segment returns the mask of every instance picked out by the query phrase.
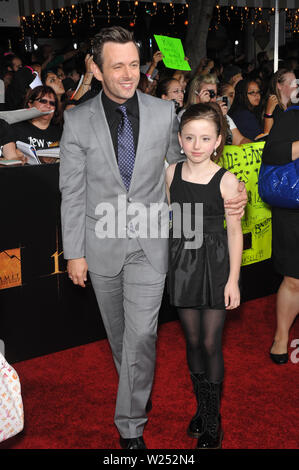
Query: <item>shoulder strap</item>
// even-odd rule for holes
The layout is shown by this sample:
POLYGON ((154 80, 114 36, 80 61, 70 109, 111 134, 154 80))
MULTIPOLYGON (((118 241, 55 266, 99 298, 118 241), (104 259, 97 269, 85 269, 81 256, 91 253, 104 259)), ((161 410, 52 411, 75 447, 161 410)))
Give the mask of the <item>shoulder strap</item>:
POLYGON ((221 194, 220 187, 221 180, 223 176, 227 171, 225 168, 221 167, 214 175, 211 179, 207 186, 207 189, 209 186, 209 191, 215 191, 215 194, 219 194, 222 198, 221 194))
POLYGON ((173 181, 177 181, 181 180, 181 174, 183 162, 178 162, 176 165, 175 171, 174 174, 173 181))
POLYGON ((213 178, 212 179, 214 180, 215 184, 220 184, 220 182, 223 176, 228 170, 222 167, 215 173, 215 174, 213 178))

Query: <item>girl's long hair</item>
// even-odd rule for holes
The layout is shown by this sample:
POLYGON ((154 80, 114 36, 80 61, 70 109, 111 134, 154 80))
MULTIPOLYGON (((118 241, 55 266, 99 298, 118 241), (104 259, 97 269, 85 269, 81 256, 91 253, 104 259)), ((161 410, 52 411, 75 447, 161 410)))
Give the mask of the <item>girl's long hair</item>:
MULTIPOLYGON (((273 75, 270 81, 268 97, 270 95, 276 95, 276 96, 278 100, 279 107, 283 110, 285 109, 283 104, 282 104, 280 91, 278 87, 278 84, 282 84, 285 80, 285 75, 289 73, 295 73, 291 70, 286 68, 282 68, 277 70, 273 75)), ((288 101, 287 107, 291 104, 291 100, 288 101)))

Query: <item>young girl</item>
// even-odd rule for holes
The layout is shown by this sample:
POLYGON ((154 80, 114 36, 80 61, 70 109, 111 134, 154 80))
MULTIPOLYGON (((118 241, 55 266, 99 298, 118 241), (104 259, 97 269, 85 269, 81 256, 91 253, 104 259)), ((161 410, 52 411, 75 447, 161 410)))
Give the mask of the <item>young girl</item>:
POLYGON ((191 203, 193 224, 198 225, 195 203, 203 203, 203 237, 202 246, 193 249, 185 245, 188 240, 181 229, 180 238, 175 238, 174 228, 176 224, 177 211, 173 211, 173 228, 170 233, 169 290, 171 303, 176 306, 186 339, 187 347, 187 360, 198 405, 197 410, 188 427, 188 435, 198 438, 197 448, 220 448, 223 436, 220 419, 220 395, 224 372, 222 349, 222 334, 227 310, 235 309, 240 304, 239 277, 243 244, 243 239, 240 218, 236 215, 229 215, 224 208, 224 200, 232 198, 238 194, 238 180, 233 174, 220 167, 215 163, 221 155, 225 139, 225 123, 219 106, 213 103, 191 105, 182 116, 178 138, 187 160, 169 166, 166 171, 166 184, 169 203, 181 207, 181 221, 184 222, 185 203, 191 203), (224 230, 224 214, 226 219, 227 230, 224 230))

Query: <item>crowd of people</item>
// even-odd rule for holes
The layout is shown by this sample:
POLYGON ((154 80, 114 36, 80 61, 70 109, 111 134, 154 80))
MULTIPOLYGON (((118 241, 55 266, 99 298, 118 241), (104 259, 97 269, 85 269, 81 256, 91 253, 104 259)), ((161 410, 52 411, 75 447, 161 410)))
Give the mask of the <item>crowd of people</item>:
MULTIPOLYGON (((60 144, 60 188, 62 196, 62 225, 64 252, 69 278, 77 285, 84 287, 89 272, 119 376, 115 420, 120 436, 120 447, 128 449, 146 449, 142 435, 151 403, 150 398, 154 372, 157 321, 167 270, 170 300, 177 308, 186 339, 187 359, 198 407, 188 427, 188 434, 198 439, 197 449, 220 448, 223 436, 220 411, 221 390, 224 374, 222 335, 226 313, 240 304, 239 280, 243 241, 240 219, 247 201, 244 185, 233 174, 216 165, 225 144, 239 145, 269 138, 265 155, 275 164, 275 152, 282 148, 287 162, 299 158, 297 133, 290 130, 298 115, 283 113, 297 97, 296 60, 285 63, 274 73, 272 63, 264 53, 258 57, 258 66, 246 63, 220 64, 208 58, 203 58, 195 71, 185 72, 164 68, 160 50, 154 54, 151 62, 140 66, 138 49, 130 32, 118 27, 103 28, 95 38, 92 54, 80 55, 74 51, 54 56, 50 46, 43 47, 40 59, 33 57, 30 63, 13 53, 5 54, 2 76, 5 84, 5 109, 36 108, 44 113, 34 118, 11 125, 1 120, 1 143, 4 158, 21 158, 15 143, 20 140, 41 149, 60 144), (125 226, 127 236, 101 237, 95 222, 99 202, 111 203, 118 212, 117 197, 124 193, 128 202, 142 203, 148 212, 151 203, 165 201, 164 159, 170 164, 166 171, 166 188, 169 204, 203 203, 203 243, 194 250, 186 248, 192 237, 185 236, 175 237, 171 228, 168 248, 168 240, 132 236, 133 228, 125 226), (285 148, 273 133, 282 120, 290 141, 285 148), (225 215, 227 230, 222 226, 225 215)), ((277 329, 270 355, 274 363, 287 363, 287 346, 289 329, 299 311, 298 288, 298 209, 290 213, 284 210, 275 212, 274 244, 277 270, 285 277, 278 298, 277 329)))
MULTIPOLYGON (((258 68, 243 63, 223 65, 206 58, 202 59, 195 73, 169 70, 162 66, 162 52, 156 51, 151 62, 141 66, 140 80, 138 87, 142 92, 167 100, 174 101, 179 119, 186 108, 192 104, 217 101, 228 123, 227 144, 238 145, 262 138, 268 134, 276 117, 286 109, 296 88, 294 84, 296 60, 289 61, 275 74, 271 73, 272 65, 266 54, 260 54, 258 68)), ((49 116, 21 122, 12 126, 9 132, 7 123, 1 123, 1 128, 6 129, 0 135, 3 157, 7 159, 18 159, 25 163, 27 158, 15 147, 14 143, 21 140, 39 149, 59 144, 63 126, 63 111, 75 106, 94 96, 100 91, 101 85, 93 76, 91 69, 92 54, 85 54, 86 45, 79 51, 73 50, 63 54, 55 54, 51 45, 44 45, 39 54, 33 53, 24 57, 11 52, 3 54, 0 64, 0 79, 4 81, 5 93, 5 103, 0 105, 2 109, 13 110, 33 106, 43 112, 48 112, 49 116), (81 75, 83 79, 78 87, 81 75), (36 76, 41 80, 37 83, 36 76), (32 96, 33 84, 35 91, 32 96)), ((44 162, 54 161, 49 159, 44 162)))
MULTIPOLYGON (((275 121, 296 97, 297 90, 296 79, 298 63, 296 59, 284 61, 277 72, 273 74, 273 63, 264 52, 258 55, 257 65, 240 62, 224 64, 204 57, 195 71, 189 72, 164 68, 162 52, 158 51, 152 56, 152 61, 142 65, 140 69, 140 79, 138 87, 144 93, 174 102, 179 121, 184 111, 192 104, 212 102, 217 102, 220 107, 228 125, 226 144, 239 145, 266 138, 275 121)), ((9 133, 10 145, 7 145, 7 125, 1 123, 1 128, 6 129, 6 136, 1 131, 2 158, 27 160, 14 147, 13 142, 21 140, 39 149, 59 144, 63 126, 63 110, 74 107, 98 94, 101 88, 101 83, 95 79, 91 70, 92 56, 84 43, 80 51, 73 50, 63 54, 55 54, 51 45, 44 45, 38 53, 27 54, 23 57, 13 52, 3 53, 0 62, 0 79, 4 81, 5 95, 5 103, 0 105, 2 110, 13 110, 33 106, 43 112, 48 112, 49 116, 13 125, 9 133)))

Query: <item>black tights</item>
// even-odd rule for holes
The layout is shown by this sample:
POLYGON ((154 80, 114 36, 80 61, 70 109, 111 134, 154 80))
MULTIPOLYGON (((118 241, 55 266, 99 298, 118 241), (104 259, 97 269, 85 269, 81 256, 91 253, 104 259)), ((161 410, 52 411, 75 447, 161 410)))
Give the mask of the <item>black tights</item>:
POLYGON ((202 310, 179 308, 178 313, 186 339, 187 355, 187 360, 190 372, 199 374, 204 372, 209 382, 216 383, 222 383, 224 374, 224 364, 222 350, 222 335, 226 314, 226 310, 211 310, 213 309, 202 310))

